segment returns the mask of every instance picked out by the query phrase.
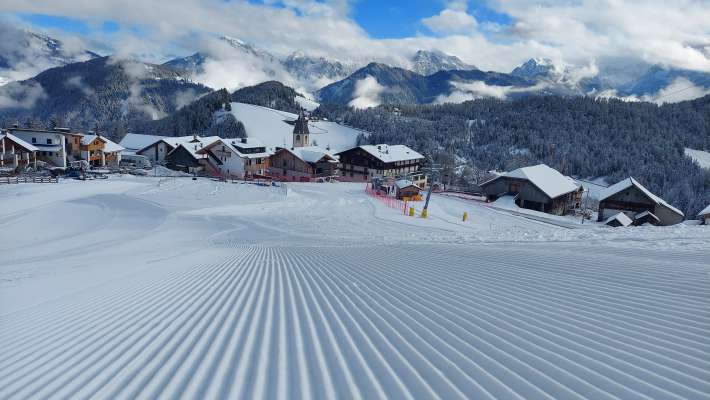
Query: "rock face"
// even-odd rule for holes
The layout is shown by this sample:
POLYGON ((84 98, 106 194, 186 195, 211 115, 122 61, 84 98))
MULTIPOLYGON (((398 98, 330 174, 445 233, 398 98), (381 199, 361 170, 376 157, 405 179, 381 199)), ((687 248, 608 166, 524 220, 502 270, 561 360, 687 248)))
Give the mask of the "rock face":
POLYGON ((411 59, 411 70, 421 75, 430 75, 440 71, 457 70, 473 70, 478 69, 474 66, 464 62, 456 56, 446 54, 440 51, 432 51, 418 50, 411 59))

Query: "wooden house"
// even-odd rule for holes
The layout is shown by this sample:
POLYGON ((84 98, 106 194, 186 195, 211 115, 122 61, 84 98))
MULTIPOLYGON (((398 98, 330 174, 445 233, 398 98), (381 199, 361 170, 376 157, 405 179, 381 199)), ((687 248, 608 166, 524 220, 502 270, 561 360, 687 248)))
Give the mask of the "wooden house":
POLYGON ((421 188, 411 181, 405 179, 401 179, 394 182, 395 192, 396 199, 412 198, 420 194, 421 188))
POLYGON ((340 181, 366 182, 377 176, 382 177, 406 177, 420 187, 426 186, 426 177, 419 171, 424 160, 424 156, 405 145, 394 145, 380 144, 378 145, 361 145, 338 153, 340 164, 340 181))
POLYGON ((698 216, 702 222, 702 223, 706 225, 710 225, 710 205, 709 205, 699 213, 698 216))
POLYGON ((262 176, 267 173, 268 163, 270 154, 263 143, 256 139, 252 138, 240 138, 236 139, 221 139, 212 143, 197 151, 197 155, 206 155, 205 162, 210 170, 224 177, 233 177, 242 178, 258 176, 262 176))
POLYGON ((570 178, 544 164, 520 168, 500 175, 480 185, 488 200, 494 201, 503 196, 513 196, 516 205, 520 207, 558 215, 563 215, 578 206, 581 199, 582 188, 570 178))
POLYGON ((15 136, 8 132, 0 134, 0 167, 7 167, 16 168, 20 166, 31 166, 36 167, 36 163, 37 159, 36 155, 39 150, 37 147, 15 136))
POLYGON ((268 169, 269 175, 277 179, 287 181, 309 181, 316 180, 320 178, 331 178, 336 176, 338 160, 337 156, 322 148, 315 146, 308 146, 289 149, 283 148, 277 148, 276 152, 269 157, 269 165, 268 169))
POLYGON ((627 215, 622 212, 620 212, 605 220, 604 223, 605 225, 613 227, 625 227, 632 226, 633 222, 627 215))
MULTIPOLYGON (((121 160, 121 153, 124 148, 118 144, 98 134, 90 133, 80 137, 80 158, 87 161, 90 165, 99 167, 114 166, 118 166, 121 160)), ((72 149, 75 147, 72 144, 72 149)))
POLYGON ((207 156, 203 155, 198 155, 197 151, 219 140, 219 136, 201 137, 195 134, 190 136, 174 137, 164 137, 154 136, 154 141, 135 151, 135 154, 147 157, 151 164, 163 164, 169 168, 186 172, 196 172, 205 169, 206 165, 202 160, 207 156))
POLYGON ((678 224, 685 218, 682 212, 648 190, 633 178, 627 178, 607 188, 600 194, 598 216, 598 221, 603 221, 613 215, 622 212, 634 221, 640 220, 634 224, 650 223, 664 226, 678 224))

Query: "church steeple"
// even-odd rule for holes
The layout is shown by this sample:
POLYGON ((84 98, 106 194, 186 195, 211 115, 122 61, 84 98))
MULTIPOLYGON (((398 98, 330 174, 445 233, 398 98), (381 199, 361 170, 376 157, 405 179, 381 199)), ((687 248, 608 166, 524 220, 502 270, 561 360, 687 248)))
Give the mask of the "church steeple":
POLYGON ((310 146, 309 133, 308 122, 308 118, 301 112, 297 120, 295 121, 293 133, 293 148, 300 147, 310 146))

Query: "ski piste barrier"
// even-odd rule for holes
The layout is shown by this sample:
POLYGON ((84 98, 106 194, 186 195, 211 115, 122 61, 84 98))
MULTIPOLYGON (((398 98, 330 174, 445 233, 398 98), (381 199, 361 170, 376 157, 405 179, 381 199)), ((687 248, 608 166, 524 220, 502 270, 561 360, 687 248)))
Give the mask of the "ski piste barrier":
POLYGON ((375 198, 379 200, 391 208, 399 210, 406 215, 408 207, 408 202, 403 201, 390 196, 383 192, 375 189, 368 183, 365 188, 365 192, 370 196, 375 198))

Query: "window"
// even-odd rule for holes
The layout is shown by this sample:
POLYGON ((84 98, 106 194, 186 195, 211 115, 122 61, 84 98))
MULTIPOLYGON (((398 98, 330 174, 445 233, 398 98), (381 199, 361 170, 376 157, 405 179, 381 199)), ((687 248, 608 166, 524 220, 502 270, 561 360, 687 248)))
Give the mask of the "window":
POLYGON ((37 139, 34 137, 33 136, 32 141, 33 145, 35 143, 37 143, 37 139))
POLYGON ((300 141, 300 135, 297 134, 296 137, 296 141, 300 141))
POLYGON ((52 144, 52 140, 53 139, 50 138, 46 139, 47 143, 47 144, 51 145, 52 144))

